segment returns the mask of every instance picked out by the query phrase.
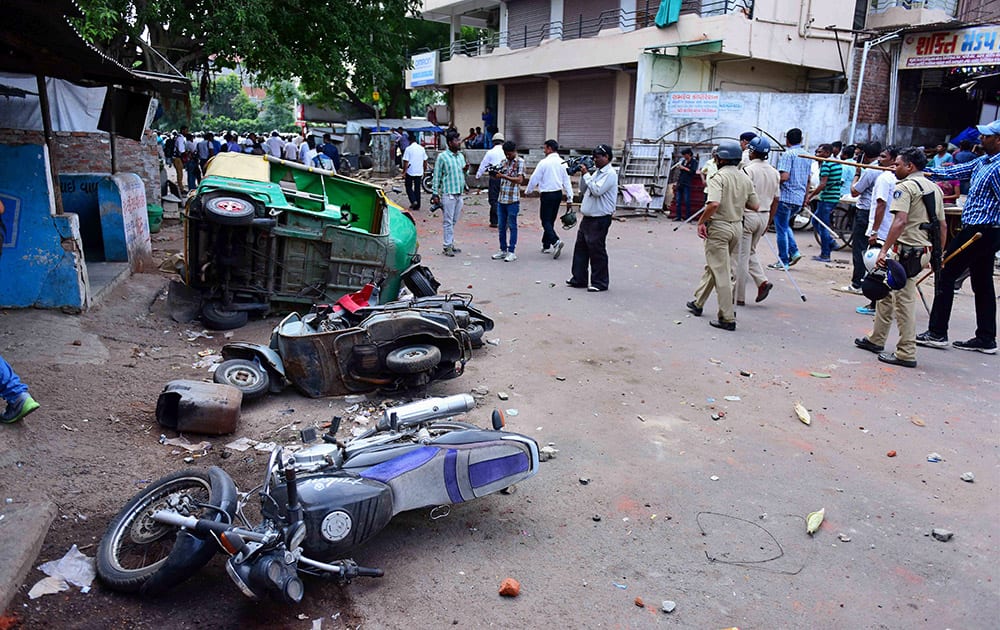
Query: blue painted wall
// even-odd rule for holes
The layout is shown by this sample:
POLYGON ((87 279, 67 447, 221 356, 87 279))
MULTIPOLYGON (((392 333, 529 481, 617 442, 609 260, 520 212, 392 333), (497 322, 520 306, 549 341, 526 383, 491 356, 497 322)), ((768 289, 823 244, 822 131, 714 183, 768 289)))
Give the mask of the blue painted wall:
POLYGON ((88 304, 84 262, 78 215, 70 213, 55 217, 52 202, 52 196, 47 175, 44 147, 39 145, 0 145, 0 197, 7 208, 2 218, 7 229, 0 259, 0 307, 85 308, 88 304))

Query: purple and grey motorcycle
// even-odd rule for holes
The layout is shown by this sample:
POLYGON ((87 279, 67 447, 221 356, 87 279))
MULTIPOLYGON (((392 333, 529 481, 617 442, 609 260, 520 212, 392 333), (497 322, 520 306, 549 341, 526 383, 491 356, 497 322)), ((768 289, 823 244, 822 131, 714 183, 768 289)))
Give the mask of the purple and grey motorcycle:
POLYGON ((336 425, 318 442, 304 431, 305 448, 292 452, 279 446, 272 451, 261 486, 240 493, 231 477, 218 467, 180 471, 160 479, 132 498, 112 521, 97 551, 97 572, 102 581, 114 590, 156 595, 191 577, 219 551, 228 555, 225 569, 244 595, 256 599, 271 596, 288 603, 299 603, 305 593, 301 573, 347 582, 355 577, 381 577, 382 570, 358 566, 349 556, 350 552, 373 537, 398 513, 409 510, 460 503, 500 491, 534 475, 539 468, 539 449, 533 438, 505 431, 503 414, 495 409, 490 430, 449 419, 476 406, 473 398, 465 393, 442 398, 425 399, 386 409, 374 428, 344 443, 335 439, 336 425), (244 509, 255 496, 260 500, 260 517, 251 522, 244 509))

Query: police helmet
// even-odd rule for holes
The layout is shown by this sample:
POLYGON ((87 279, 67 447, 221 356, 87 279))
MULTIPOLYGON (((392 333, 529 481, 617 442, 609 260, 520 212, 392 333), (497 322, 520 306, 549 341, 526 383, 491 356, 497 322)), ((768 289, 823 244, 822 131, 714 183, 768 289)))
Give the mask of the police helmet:
POLYGON ((719 143, 716 154, 719 159, 728 160, 740 160, 742 157, 742 151, 740 145, 734 141, 723 141, 719 143))
POLYGON ((771 151, 771 142, 762 136, 756 136, 750 140, 748 146, 751 151, 754 152, 766 155, 771 151))

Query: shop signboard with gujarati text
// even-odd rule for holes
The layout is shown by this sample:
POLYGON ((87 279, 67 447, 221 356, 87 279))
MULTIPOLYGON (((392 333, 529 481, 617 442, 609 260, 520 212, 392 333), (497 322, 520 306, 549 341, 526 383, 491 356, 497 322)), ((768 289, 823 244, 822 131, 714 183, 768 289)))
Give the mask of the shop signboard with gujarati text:
POLYGON ((923 33, 910 33, 904 37, 901 50, 900 69, 944 68, 1000 64, 1000 25, 985 25, 961 29, 923 33))
POLYGON ((716 92, 671 92, 668 98, 668 115, 673 118, 690 119, 718 119, 720 107, 720 94, 716 92))

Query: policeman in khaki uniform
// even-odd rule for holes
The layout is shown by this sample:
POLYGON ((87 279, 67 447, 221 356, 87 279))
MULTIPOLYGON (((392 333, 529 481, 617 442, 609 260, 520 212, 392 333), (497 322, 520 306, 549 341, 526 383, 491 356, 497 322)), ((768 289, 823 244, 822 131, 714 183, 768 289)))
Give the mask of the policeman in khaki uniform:
POLYGON ((876 312, 873 332, 869 336, 854 340, 858 347, 878 354, 879 361, 904 367, 916 368, 916 304, 918 297, 915 279, 930 257, 931 237, 939 238, 942 249, 946 238, 945 216, 941 189, 925 177, 923 170, 928 160, 922 150, 912 147, 899 152, 895 164, 897 183, 890 209, 893 219, 889 232, 876 261, 876 267, 883 267, 890 250, 908 273, 905 287, 876 302, 876 312), (894 353, 882 352, 894 317, 899 330, 899 339, 894 353), (924 195, 933 195, 933 205, 938 225, 938 234, 931 235, 926 228, 930 223, 930 215, 924 201, 924 195))
POLYGON ((718 319, 710 321, 711 326, 725 330, 734 331, 736 327, 732 262, 738 254, 743 232, 743 221, 744 209, 758 211, 759 202, 751 179, 737 167, 742 158, 741 148, 735 141, 720 142, 715 157, 719 169, 708 181, 706 188, 706 206, 699 220, 697 229, 699 237, 705 240, 706 267, 699 286, 695 291, 694 300, 685 305, 696 316, 701 316, 704 305, 713 289, 717 290, 718 306, 718 319))

